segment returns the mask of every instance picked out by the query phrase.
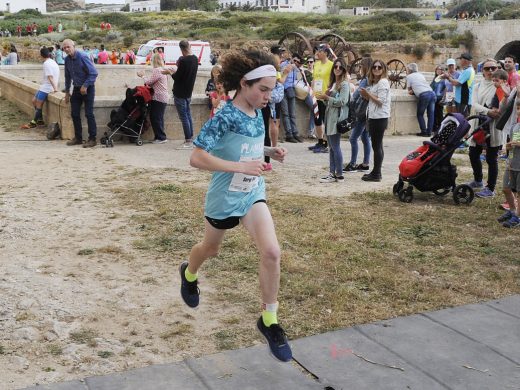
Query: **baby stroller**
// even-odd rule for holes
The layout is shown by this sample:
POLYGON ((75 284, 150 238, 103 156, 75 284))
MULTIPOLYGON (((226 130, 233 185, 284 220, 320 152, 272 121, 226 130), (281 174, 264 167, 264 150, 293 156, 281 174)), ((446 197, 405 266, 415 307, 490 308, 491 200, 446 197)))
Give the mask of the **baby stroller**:
POLYGON ((129 138, 131 142, 135 142, 140 147, 143 143, 141 136, 149 126, 147 118, 149 108, 153 93, 153 89, 147 86, 138 86, 132 89, 127 88, 126 93, 126 98, 117 110, 112 110, 110 117, 110 121, 107 125, 111 131, 104 133, 104 137, 101 138, 100 142, 107 147, 113 147, 113 139, 116 135, 125 136, 129 138))
POLYGON ((444 196, 452 191, 455 204, 470 204, 474 198, 474 190, 467 184, 456 185, 457 167, 451 163, 451 158, 455 150, 469 138, 473 137, 476 142, 481 143, 489 136, 489 123, 492 119, 486 116, 477 115, 466 118, 460 113, 447 114, 442 122, 438 133, 428 141, 424 141, 422 146, 407 155, 402 161, 399 167, 399 177, 393 188, 393 193, 403 202, 410 203, 413 199, 413 191, 414 187, 422 192, 430 191, 439 196, 444 196), (479 126, 470 134, 466 136, 471 127, 468 122, 473 119, 478 119, 479 126), (405 181, 409 184, 407 188, 403 188, 405 181))

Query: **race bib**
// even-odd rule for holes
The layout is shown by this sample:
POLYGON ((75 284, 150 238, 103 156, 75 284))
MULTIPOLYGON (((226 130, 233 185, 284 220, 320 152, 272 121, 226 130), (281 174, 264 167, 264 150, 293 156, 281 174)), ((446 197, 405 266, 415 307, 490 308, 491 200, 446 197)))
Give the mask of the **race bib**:
MULTIPOLYGON (((234 192, 251 192, 258 184, 259 176, 247 175, 240 173, 235 173, 232 178, 229 188, 229 191, 234 192)), ((240 162, 250 161, 261 160, 261 156, 257 158, 251 157, 246 157, 242 156, 240 159, 240 162)))
POLYGON ((323 84, 322 80, 315 80, 314 87, 314 91, 317 92, 322 92, 323 90, 323 84))

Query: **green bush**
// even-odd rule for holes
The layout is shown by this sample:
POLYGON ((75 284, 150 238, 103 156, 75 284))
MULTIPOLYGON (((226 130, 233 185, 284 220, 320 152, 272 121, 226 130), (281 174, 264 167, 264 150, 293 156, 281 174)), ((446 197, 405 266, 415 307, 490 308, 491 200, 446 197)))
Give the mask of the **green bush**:
POLYGON ((421 60, 424 56, 426 52, 426 46, 422 44, 417 44, 413 49, 413 53, 417 59, 421 60))
POLYGON ((507 6, 498 11, 494 14, 494 20, 500 20, 519 19, 520 17, 520 4, 508 4, 507 6))
POLYGON ((446 33, 442 32, 435 32, 431 34, 431 38, 434 40, 442 40, 446 39, 446 33))
POLYGON ((479 14, 483 15, 487 12, 491 12, 495 11, 504 7, 504 3, 499 0, 473 0, 457 5, 448 12, 446 16, 451 18, 460 13, 461 12, 466 12, 470 14, 470 15, 474 12, 481 13, 479 14))
POLYGON ((125 36, 123 39, 123 45, 126 47, 131 47, 133 43, 134 39, 133 36, 125 36))
POLYGON ((23 9, 18 12, 13 14, 9 14, 5 16, 6 21, 7 20, 12 19, 32 19, 36 17, 40 17, 43 15, 38 10, 34 9, 23 9))
POLYGON ((101 22, 108 22, 113 26, 117 25, 118 26, 123 26, 128 23, 132 22, 132 18, 127 14, 119 12, 114 12, 112 13, 106 13, 93 16, 89 17, 89 25, 91 21, 97 26, 99 26, 101 22))
POLYGON ((410 45, 405 45, 403 48, 403 52, 408 55, 412 53, 413 49, 414 48, 410 45))
POLYGON ((151 23, 145 20, 130 20, 124 24, 123 27, 125 30, 136 31, 140 31, 152 28, 153 26, 151 23))
POLYGON ((466 50, 470 52, 474 49, 475 45, 475 39, 473 35, 470 31, 465 31, 464 34, 458 35, 453 36, 450 40, 451 46, 456 47, 457 47, 461 44, 465 46, 466 50))
POLYGON ((278 40, 282 38, 286 34, 290 32, 303 32, 295 21, 293 22, 289 22, 284 24, 268 25, 264 27, 259 30, 259 34, 262 38, 272 40, 278 40))

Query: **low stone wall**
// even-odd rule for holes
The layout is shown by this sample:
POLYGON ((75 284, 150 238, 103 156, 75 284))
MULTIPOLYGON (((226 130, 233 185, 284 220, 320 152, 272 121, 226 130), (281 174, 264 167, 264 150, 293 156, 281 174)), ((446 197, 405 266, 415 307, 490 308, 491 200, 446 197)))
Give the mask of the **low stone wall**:
MULTIPOLYGON (((416 110, 416 98, 408 95, 402 90, 392 90, 392 111, 388 134, 412 134, 418 131, 418 126, 415 114, 416 110)), ((0 96, 14 103, 22 110, 30 115, 34 112, 31 101, 38 89, 39 84, 0 71, 0 96)), ((49 95, 48 101, 44 106, 43 113, 46 123, 58 122, 62 131, 62 138, 67 139, 74 138, 74 133, 70 113, 70 106, 65 104, 63 93, 59 92, 49 95)), ((102 96, 98 94, 96 98, 94 111, 98 128, 98 134, 100 138, 107 129, 106 125, 110 120, 111 111, 118 108, 124 99, 123 95, 102 96)), ((196 94, 192 100, 192 114, 196 134, 209 117, 208 103, 207 98, 202 94, 196 94)), ((166 133, 168 138, 180 140, 184 138, 182 127, 171 99, 165 114, 166 133)), ((297 124, 303 136, 307 134, 309 125, 309 112, 303 102, 297 101, 297 124)), ((84 138, 87 138, 86 120, 82 115, 84 138)), ((153 139, 153 134, 151 130, 145 134, 144 139, 153 139)), ((284 137, 283 125, 280 134, 280 139, 284 137)))
MULTIPOLYGON (((98 72, 98 80, 96 83, 96 96, 124 96, 126 89, 125 84, 133 88, 138 85, 143 85, 143 80, 137 76, 137 71, 142 70, 149 76, 152 71, 152 67, 144 65, 95 65, 98 72)), ((24 65, 6 66, 0 66, 0 71, 40 85, 42 77, 42 64, 22 64, 24 65)), ((207 82, 210 77, 210 69, 200 68, 197 75, 194 90, 194 94, 204 94, 207 82)), ((64 66, 60 65, 60 89, 64 89, 64 66)), ((171 91, 173 87, 173 79, 168 77, 169 90, 171 91)))

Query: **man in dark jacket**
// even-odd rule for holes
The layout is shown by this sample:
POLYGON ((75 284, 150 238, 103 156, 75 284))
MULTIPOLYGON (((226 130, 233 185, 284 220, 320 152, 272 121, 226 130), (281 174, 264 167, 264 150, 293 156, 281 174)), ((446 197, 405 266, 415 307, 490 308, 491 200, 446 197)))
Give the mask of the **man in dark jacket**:
POLYGON ((193 124, 190 106, 194 86, 198 68, 198 58, 192 54, 190 46, 188 41, 183 40, 178 43, 182 53, 177 62, 177 66, 172 68, 167 71, 171 74, 174 81, 173 91, 174 101, 180 121, 181 121, 185 138, 185 142, 181 145, 180 149, 192 149, 193 145, 192 141, 193 137, 193 124))

